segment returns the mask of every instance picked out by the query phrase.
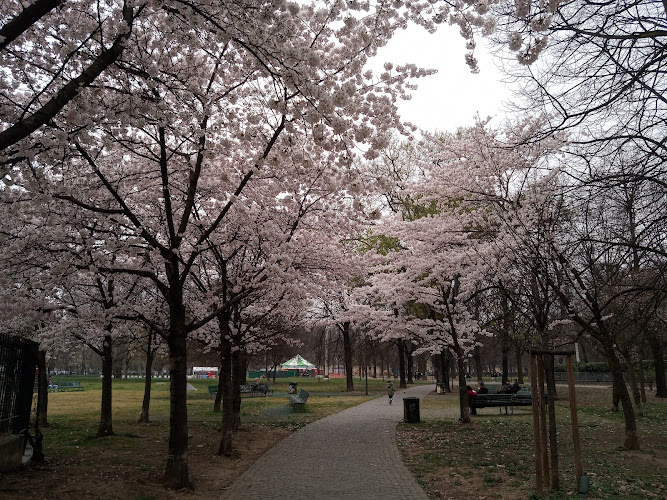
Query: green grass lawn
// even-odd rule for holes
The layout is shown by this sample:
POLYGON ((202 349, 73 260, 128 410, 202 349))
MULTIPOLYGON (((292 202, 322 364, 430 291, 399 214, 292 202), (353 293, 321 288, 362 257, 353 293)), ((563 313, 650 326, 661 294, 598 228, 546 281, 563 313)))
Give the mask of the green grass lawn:
MULTIPOLYGON (((386 381, 368 378, 368 396, 365 395, 365 380, 354 379, 355 392, 347 393, 345 379, 300 378, 269 380, 269 387, 275 391, 270 397, 243 397, 242 402, 242 424, 257 424, 295 429, 315 420, 385 394, 386 381), (289 405, 287 397, 289 382, 296 382, 298 389, 304 389, 310 393, 304 412, 294 412, 289 405)), ((58 458, 75 455, 82 447, 109 446, 104 441, 94 439, 99 423, 102 380, 99 376, 72 376, 68 377, 54 377, 54 383, 70 380, 80 381, 85 390, 49 393, 48 419, 50 426, 44 430, 44 450, 47 456, 58 458)), ((143 400, 144 380, 137 378, 113 380, 113 418, 114 432, 120 437, 132 437, 138 433, 137 421, 143 400)), ((208 385, 217 385, 218 379, 189 379, 188 381, 196 390, 187 392, 189 429, 194 433, 210 432, 220 428, 222 415, 213 411, 214 400, 209 393, 208 385)), ((169 381, 165 379, 154 379, 151 388, 150 424, 146 428, 153 440, 164 439, 169 422, 169 381)), ((139 439, 136 446, 142 446, 139 439)))
MULTIPOLYGON (((522 408, 507 416, 496 408, 481 409, 468 426, 458 423, 458 397, 433 394, 421 402, 421 424, 399 424, 399 445, 406 463, 431 498, 479 498, 512 499, 533 497, 534 475, 532 416, 530 409, 522 408)), ((44 430, 44 450, 48 460, 60 468, 74 465, 78 471, 134 478, 137 471, 146 473, 142 480, 149 484, 163 473, 167 447, 169 412, 169 381, 162 379, 153 380, 150 424, 137 424, 143 396, 144 381, 140 379, 113 380, 113 414, 115 437, 95 439, 100 416, 101 382, 100 377, 69 377, 82 383, 85 391, 49 393, 49 427, 44 430)), ((276 384, 269 382, 274 394, 268 397, 244 397, 242 403, 242 430, 238 435, 239 455, 230 462, 214 456, 220 439, 221 414, 213 412, 213 401, 207 389, 218 380, 194 379, 188 380, 197 390, 187 392, 190 447, 194 474, 200 484, 213 473, 207 469, 198 470, 212 460, 215 467, 232 467, 235 460, 242 462, 248 436, 259 433, 292 431, 315 420, 385 394, 386 381, 369 379, 367 396, 364 380, 354 379, 355 391, 347 394, 344 379, 326 380, 302 377, 297 379, 277 379, 276 384), (294 412, 288 404, 287 393, 290 381, 311 393, 304 412, 294 412)), ((577 391, 579 426, 585 475, 590 477, 590 498, 629 500, 650 498, 667 499, 667 402, 650 397, 638 422, 642 450, 623 451, 624 425, 622 413, 609 412, 611 398, 610 389, 581 387, 577 391)), ((559 399, 556 405, 561 489, 548 495, 551 500, 575 498, 569 402, 566 386, 559 386, 559 399)), ((169 498, 159 491, 147 489, 152 498, 169 498)), ((137 493, 132 498, 144 498, 137 493)))

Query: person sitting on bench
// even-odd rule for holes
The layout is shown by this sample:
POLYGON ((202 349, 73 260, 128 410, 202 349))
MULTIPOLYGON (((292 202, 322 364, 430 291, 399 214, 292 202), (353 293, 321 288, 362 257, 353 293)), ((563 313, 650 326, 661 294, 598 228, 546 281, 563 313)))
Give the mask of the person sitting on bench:
MULTIPOLYGON (((472 389, 470 385, 466 385, 466 389, 469 400, 470 401, 473 397, 477 395, 478 393, 472 389)), ((472 415, 476 415, 476 408, 472 407, 470 409, 470 414, 472 415)))
POLYGON ((513 385, 512 383, 510 386, 508 381, 508 386, 509 386, 506 391, 506 393, 515 394, 520 390, 520 386, 517 379, 514 379, 513 385))

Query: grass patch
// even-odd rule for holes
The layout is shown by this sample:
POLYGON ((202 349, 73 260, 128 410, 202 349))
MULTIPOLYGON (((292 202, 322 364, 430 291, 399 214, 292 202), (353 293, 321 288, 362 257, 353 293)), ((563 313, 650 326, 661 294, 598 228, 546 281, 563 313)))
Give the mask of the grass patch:
MULTIPOLYGON (((184 494, 163 489, 160 483, 166 463, 169 423, 169 380, 153 379, 151 389, 150 423, 138 424, 144 389, 144 379, 114 380, 112 403, 114 436, 96 438, 100 416, 102 380, 99 376, 54 377, 54 383, 70 380, 78 380, 85 390, 49 393, 48 418, 49 426, 43 429, 46 462, 0 476, 0 497, 9 500, 29 498, 48 498, 52 500, 82 498, 93 500, 136 499, 182 500, 184 494)), ((221 436, 221 414, 213 411, 214 399, 209 395, 208 386, 217 384, 217 379, 190 379, 189 383, 197 390, 187 391, 190 475, 196 486, 195 500, 219 498, 223 490, 269 448, 295 430, 313 421, 385 394, 386 381, 368 379, 368 396, 364 381, 355 380, 355 392, 346 392, 346 381, 342 379, 323 380, 303 377, 296 380, 299 389, 305 389, 311 394, 303 412, 294 412, 288 403, 287 392, 291 379, 278 379, 276 383, 268 381, 274 395, 267 397, 243 397, 242 402, 242 427, 234 436, 235 453, 230 457, 216 456, 221 436)))
MULTIPOLYGON (((85 390, 50 393, 48 411, 49 427, 44 430, 44 451, 47 456, 57 459, 71 457, 83 448, 96 449, 111 446, 142 447, 128 436, 140 436, 143 440, 166 441, 165 431, 169 421, 169 381, 165 379, 154 379, 151 386, 150 424, 136 425, 143 398, 144 380, 139 378, 114 380, 112 405, 115 436, 108 439, 94 438, 99 424, 102 380, 99 376, 54 377, 54 383, 70 380, 79 380, 85 390)), ((358 404, 385 393, 386 382, 380 379, 368 381, 369 395, 365 395, 365 381, 355 380, 355 391, 347 393, 345 379, 324 379, 301 377, 297 379, 277 379, 275 384, 269 379, 269 384, 274 394, 268 397, 242 398, 242 424, 255 424, 289 428, 299 427, 315 420, 358 404), (303 413, 294 412, 288 404, 287 395, 289 383, 296 381, 299 389, 306 389, 311 395, 303 413)), ((217 431, 221 424, 221 414, 213 411, 213 400, 208 392, 208 386, 217 384, 218 379, 189 379, 189 383, 197 390, 187 392, 189 425, 192 431, 217 431)))
MULTIPOLYGON (((494 408, 479 410, 471 424, 458 424, 458 397, 451 395, 432 395, 421 402, 422 425, 399 424, 399 447, 408 466, 420 479, 430 498, 483 498, 508 499, 533 498, 535 478, 532 417, 531 409, 521 409, 507 415, 494 408)), ((590 498, 634 500, 650 498, 667 499, 667 432, 667 402, 652 398, 644 406, 644 415, 636 417, 642 449, 637 451, 623 450, 624 422, 622 412, 611 412, 611 390, 607 388, 577 388, 577 402, 584 474, 590 477, 590 498)), ((572 453, 571 424, 567 387, 559 387, 559 399, 556 404, 559 461, 560 491, 550 492, 545 498, 552 500, 579 498, 578 492, 574 491, 575 470, 572 453)))

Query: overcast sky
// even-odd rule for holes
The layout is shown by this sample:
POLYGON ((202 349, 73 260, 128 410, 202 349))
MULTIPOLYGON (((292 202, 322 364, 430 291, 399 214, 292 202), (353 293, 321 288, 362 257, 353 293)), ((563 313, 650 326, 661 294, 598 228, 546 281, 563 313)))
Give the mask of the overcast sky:
POLYGON ((502 80, 501 74, 479 39, 475 55, 479 61, 480 73, 472 74, 464 59, 465 49, 465 42, 458 32, 458 27, 444 25, 434 34, 430 34, 420 27, 412 26, 405 30, 399 30, 389 44, 380 50, 376 59, 378 66, 372 65, 376 72, 387 60, 397 65, 411 63, 424 68, 438 69, 438 73, 418 80, 419 89, 413 92, 412 100, 399 102, 399 110, 404 119, 427 131, 453 131, 459 126, 467 126, 473 124, 475 115, 479 113, 481 117, 491 116, 495 118, 494 123, 498 124, 504 117, 503 105, 509 98, 509 92, 502 80))

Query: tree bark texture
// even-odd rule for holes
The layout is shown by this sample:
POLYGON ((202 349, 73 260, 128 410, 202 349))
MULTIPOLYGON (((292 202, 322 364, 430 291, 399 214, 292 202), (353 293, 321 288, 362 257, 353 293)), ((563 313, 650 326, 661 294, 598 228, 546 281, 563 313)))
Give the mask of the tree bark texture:
POLYGON ((555 379, 555 361, 553 355, 544 355, 544 368, 548 399, 547 412, 548 410, 548 431, 550 458, 550 469, 551 473, 550 478, 551 483, 549 487, 553 490, 560 490, 559 468, 558 447, 555 402, 557 398, 555 379))
POLYGON ((219 386, 222 386, 222 435, 218 454, 229 456, 232 454, 233 437, 233 396, 232 373, 231 343, 227 342, 228 346, 223 349, 223 354, 221 358, 221 368, 219 386))
POLYGON ((656 397, 667 398, 667 381, 664 357, 664 347, 661 342, 659 337, 655 334, 654 334, 649 337, 649 342, 654 361, 656 390, 656 397))
POLYGON ((517 341, 515 344, 515 349, 517 369, 517 377, 519 384, 524 384, 524 377, 522 363, 522 348, 521 343, 517 341))
POLYGON ((145 377, 144 394, 142 403, 142 407, 138 423, 146 423, 150 422, 149 414, 150 408, 150 403, 152 380, 152 369, 155 353, 152 348, 152 344, 154 333, 149 331, 146 355, 145 377))
POLYGON ((405 345, 403 340, 398 340, 397 343, 398 348, 399 370, 400 381, 399 388, 407 388, 406 373, 405 345))
POLYGON ((181 300, 174 304, 170 304, 170 329, 168 341, 170 366, 170 419, 167 464, 165 471, 164 480, 166 486, 172 489, 194 489, 189 477, 188 460, 188 429, 187 406, 187 354, 186 343, 185 310, 181 300))
POLYGON ((223 383, 223 379, 222 372, 223 374, 223 369, 222 365, 219 365, 218 370, 218 381, 216 394, 214 400, 213 412, 217 413, 221 413, 221 409, 222 397, 224 388, 223 383))
POLYGON ((235 350, 232 354, 232 378, 233 400, 233 430, 238 431, 241 424, 241 407, 242 401, 240 389, 241 385, 246 383, 245 370, 246 365, 244 353, 240 350, 235 350))
POLYGON ((350 331, 350 322, 344 322, 342 330, 344 349, 344 357, 346 377, 346 392, 350 392, 354 391, 353 373, 352 346, 350 331))
POLYGON ((612 377, 614 394, 619 400, 623 410, 625 423, 626 438, 624 442, 624 447, 628 449, 639 449, 640 447, 636 424, 636 420, 632 401, 626 386, 623 376, 621 365, 613 349, 606 352, 612 377))
POLYGON ((112 349, 113 343, 111 335, 109 334, 103 338, 101 357, 102 361, 102 393, 100 422, 97 433, 97 437, 102 437, 114 435, 112 420, 112 391, 113 369, 113 356, 112 349))
POLYGON ((502 380, 503 383, 510 380, 509 371, 509 355, 510 345, 509 332, 504 329, 501 335, 501 339, 502 345, 501 350, 502 380))
POLYGON ((639 390, 638 381, 634 364, 630 353, 623 353, 625 365, 627 369, 628 377, 633 400, 637 411, 637 415, 642 416, 643 414, 643 410, 641 402, 641 395, 639 390))
POLYGON ((414 368, 414 359, 412 355, 412 347, 410 341, 406 341, 404 345, 405 345, 405 349, 407 364, 407 384, 414 384, 413 378, 414 368))
POLYGON ((456 350, 458 373, 459 394, 460 402, 460 418, 462 423, 471 423, 470 414, 470 406, 469 395, 467 394, 464 362, 462 349, 454 349, 456 350))

